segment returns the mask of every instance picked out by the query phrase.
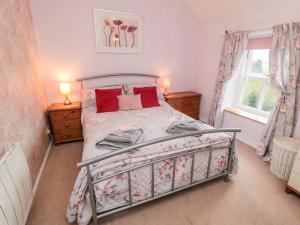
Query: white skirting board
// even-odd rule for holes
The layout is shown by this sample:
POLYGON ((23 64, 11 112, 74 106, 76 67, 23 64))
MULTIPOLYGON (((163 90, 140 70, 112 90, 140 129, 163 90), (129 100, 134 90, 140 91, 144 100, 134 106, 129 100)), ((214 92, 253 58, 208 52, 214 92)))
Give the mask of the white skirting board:
POLYGON ((50 142, 47 149, 46 153, 41 166, 35 182, 33 189, 33 197, 35 196, 37 188, 41 178, 43 171, 49 155, 50 151, 52 147, 53 142, 51 140, 50 142))
POLYGON ((257 149, 258 144, 254 141, 240 134, 237 134, 237 139, 242 142, 254 148, 255 149, 257 149))

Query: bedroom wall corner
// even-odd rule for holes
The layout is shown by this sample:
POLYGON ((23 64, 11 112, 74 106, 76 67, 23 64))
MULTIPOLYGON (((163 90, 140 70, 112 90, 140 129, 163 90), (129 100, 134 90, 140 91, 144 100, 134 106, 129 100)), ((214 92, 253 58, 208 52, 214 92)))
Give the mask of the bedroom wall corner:
POLYGON ((47 132, 46 109, 48 105, 46 95, 44 83, 40 68, 40 61, 35 36, 29 2, 28 0, 18 1, 20 0, 1 0, 0 15, 0 78, 0 104, 1 102, 0 115, 1 126, 0 133, 0 156, 3 152, 3 147, 18 142, 20 143, 28 162, 33 183, 34 184, 41 167, 45 154, 50 142, 47 132))

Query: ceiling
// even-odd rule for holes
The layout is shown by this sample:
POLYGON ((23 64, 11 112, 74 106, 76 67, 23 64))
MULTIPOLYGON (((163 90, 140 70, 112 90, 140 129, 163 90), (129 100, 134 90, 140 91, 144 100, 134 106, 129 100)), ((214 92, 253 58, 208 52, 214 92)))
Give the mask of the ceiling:
MULTIPOLYGON (((214 18, 214 17, 218 17, 235 11, 241 9, 253 8, 254 7, 259 6, 259 4, 264 4, 265 6, 266 2, 266 0, 265 0, 184 0, 190 9, 200 21, 202 21, 214 18)), ((267 0, 269 4, 273 4, 271 3, 278 1, 282 1, 280 0, 267 0)))

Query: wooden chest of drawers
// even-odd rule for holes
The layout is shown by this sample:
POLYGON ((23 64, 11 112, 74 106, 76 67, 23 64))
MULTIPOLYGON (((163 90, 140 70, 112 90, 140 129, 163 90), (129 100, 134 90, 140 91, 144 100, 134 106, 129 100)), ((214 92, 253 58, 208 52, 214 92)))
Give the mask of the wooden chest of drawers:
POLYGON ((70 105, 66 105, 58 103, 52 104, 48 109, 52 135, 54 139, 54 143, 56 144, 73 141, 79 140, 83 140, 82 134, 81 121, 81 106, 80 102, 75 102, 70 105))
POLYGON ((292 170, 287 184, 286 191, 289 193, 293 192, 299 195, 300 195, 300 151, 298 151, 296 158, 294 162, 292 170))
POLYGON ((165 95, 166 100, 172 107, 181 112, 197 120, 199 119, 200 104, 201 94, 194 92, 188 91, 186 92, 179 92, 169 93, 166 97, 165 95))

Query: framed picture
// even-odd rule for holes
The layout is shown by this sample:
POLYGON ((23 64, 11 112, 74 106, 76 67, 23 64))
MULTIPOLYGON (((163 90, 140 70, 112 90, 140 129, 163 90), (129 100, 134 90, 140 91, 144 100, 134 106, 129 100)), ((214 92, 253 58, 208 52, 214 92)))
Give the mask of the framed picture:
POLYGON ((96 40, 96 44, 97 52, 112 53, 143 53, 143 15, 138 13, 133 13, 100 9, 94 9, 94 19, 96 40))

